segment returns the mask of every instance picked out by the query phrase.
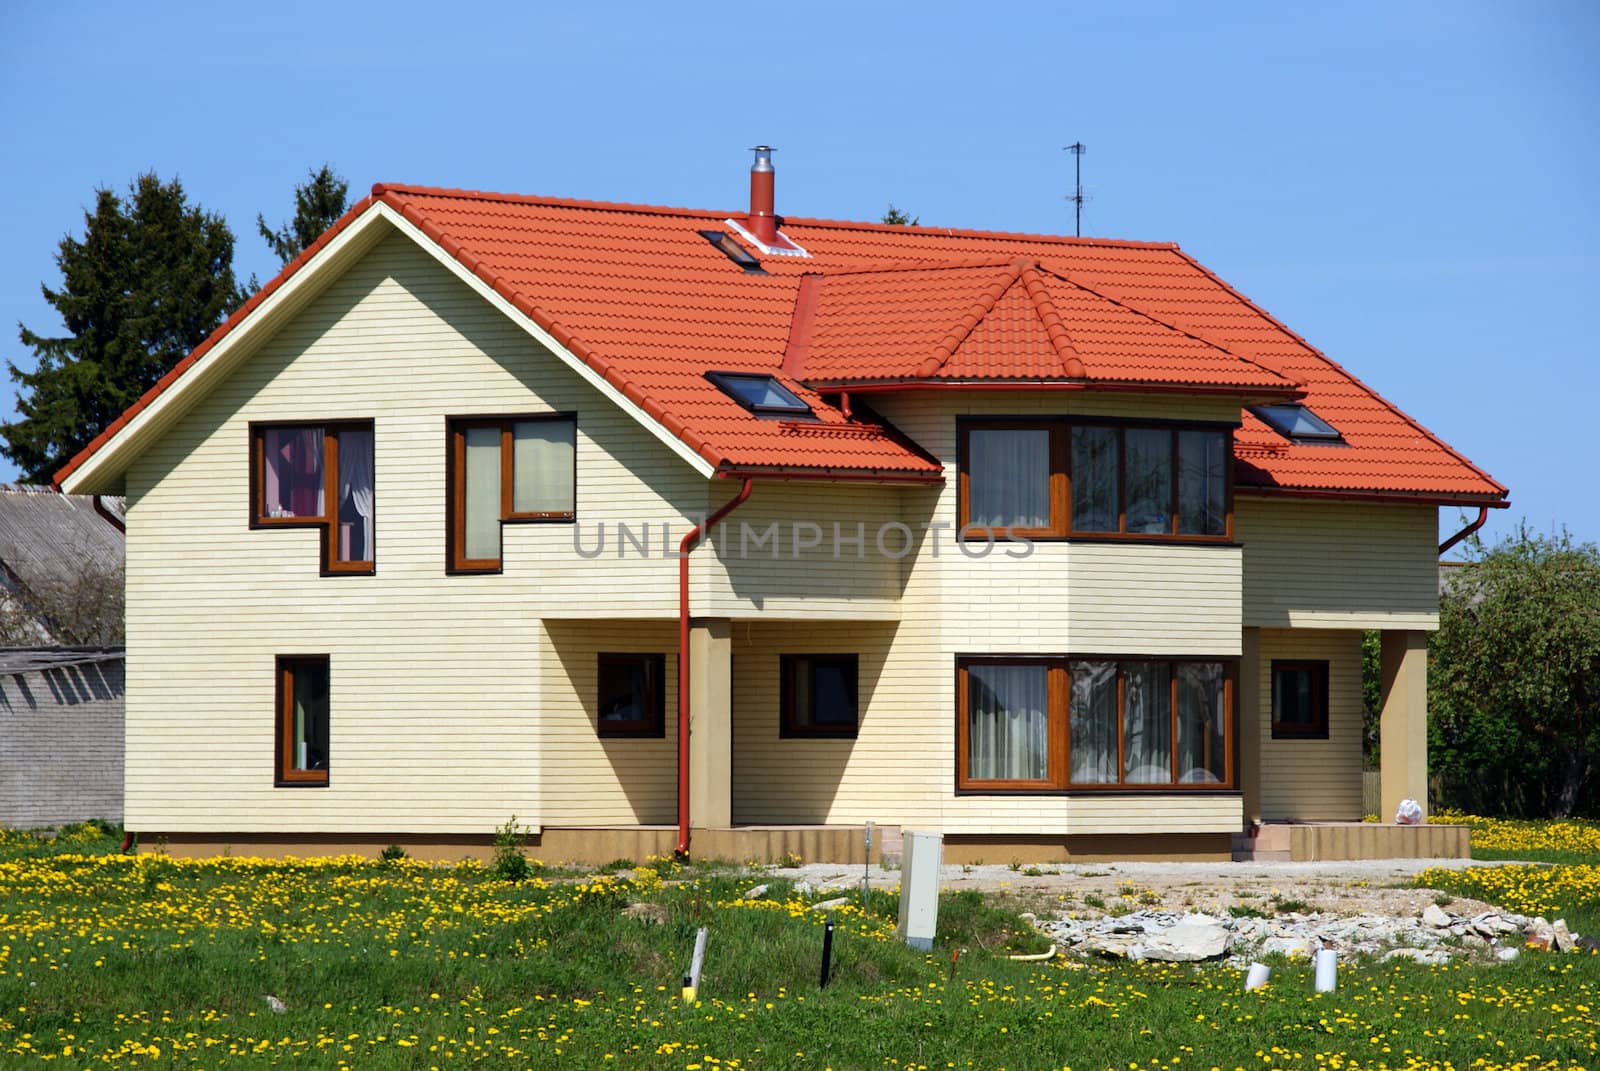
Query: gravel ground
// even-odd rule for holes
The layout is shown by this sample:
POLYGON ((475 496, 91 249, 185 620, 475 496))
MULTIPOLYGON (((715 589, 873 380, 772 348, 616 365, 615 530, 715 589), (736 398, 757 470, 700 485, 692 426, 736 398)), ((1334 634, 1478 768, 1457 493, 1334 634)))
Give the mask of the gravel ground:
MULTIPOLYGON (((1425 869, 1496 865, 1456 859, 1411 859, 1338 862, 1170 862, 1126 862, 1099 864, 1044 864, 1036 875, 995 864, 941 867, 941 890, 975 889, 1013 895, 1033 908, 1093 917, 1118 904, 1223 914, 1234 904, 1249 905, 1271 914, 1273 900, 1305 903, 1303 910, 1348 915, 1363 913, 1397 916, 1419 915, 1439 894, 1410 885, 1415 875, 1425 869), (1083 902, 1086 896, 1099 899, 1105 908, 1083 902)), ((774 869, 766 873, 808 883, 818 890, 859 888, 863 869, 834 864, 809 864, 794 868, 774 869)), ((888 889, 900 882, 901 872, 872 866, 869 879, 873 888, 888 889)), ((1489 905, 1460 897, 1449 904, 1449 910, 1462 915, 1491 909, 1489 905)))

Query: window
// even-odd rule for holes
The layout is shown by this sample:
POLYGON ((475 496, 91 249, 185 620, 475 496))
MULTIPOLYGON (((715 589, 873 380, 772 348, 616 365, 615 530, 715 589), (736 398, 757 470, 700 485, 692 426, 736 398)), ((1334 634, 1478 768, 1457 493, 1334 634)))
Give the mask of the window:
POLYGON ((315 786, 328 784, 329 758, 329 658, 324 655, 278 656, 276 662, 277 684, 277 759, 276 782, 277 786, 315 786))
POLYGON ((575 519, 575 467, 576 417, 569 415, 460 419, 449 422, 448 525, 449 564, 452 572, 498 572, 501 567, 501 526, 511 522, 569 522, 575 519))
POLYGON ((665 659, 663 654, 600 653, 598 657, 597 684, 597 732, 602 736, 663 736, 665 719, 665 659))
POLYGON ((1231 537, 1231 432, 1228 428, 1068 422, 1063 421, 973 421, 960 424, 958 518, 964 538, 1011 534, 1033 538, 1074 537, 1169 538, 1221 541, 1231 537))
POLYGON ((1276 432, 1296 443, 1343 443, 1342 434, 1304 405, 1296 404, 1249 406, 1251 413, 1268 425, 1276 432))
POLYGON ((809 405, 782 384, 773 375, 724 372, 707 372, 706 378, 747 409, 759 415, 784 415, 809 417, 814 415, 809 405))
POLYGON ((369 574, 374 571, 375 517, 374 433, 372 421, 251 426, 251 527, 256 528, 318 528, 322 534, 322 574, 369 574))
POLYGON ((858 657, 852 654, 806 654, 780 656, 781 697, 780 706, 780 736, 819 736, 855 737, 858 729, 858 657))
POLYGON ((1271 668, 1272 738, 1328 739, 1328 661, 1272 661, 1271 668))
POLYGON ((958 788, 978 791, 1179 788, 1227 788, 1232 785, 1232 664, 1216 661, 1079 658, 968 658, 958 661, 958 788))

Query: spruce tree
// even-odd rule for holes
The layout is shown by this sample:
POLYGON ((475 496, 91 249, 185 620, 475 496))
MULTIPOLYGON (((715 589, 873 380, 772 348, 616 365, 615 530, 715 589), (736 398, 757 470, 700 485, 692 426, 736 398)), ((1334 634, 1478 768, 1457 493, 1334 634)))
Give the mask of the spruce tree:
POLYGON ((46 480, 201 341, 243 300, 232 271, 233 235, 223 219, 188 203, 179 179, 163 182, 152 172, 130 183, 126 200, 109 189, 97 189, 94 211, 85 213, 84 238, 63 237, 55 259, 63 278, 59 289, 40 284, 45 299, 60 312, 67 334, 48 338, 19 324, 21 341, 35 352, 36 366, 29 372, 8 361, 10 377, 18 386, 16 406, 21 419, 0 426, 1 450, 31 482, 46 480))
POLYGON ((325 163, 319 170, 308 170, 308 181, 295 187, 296 212, 292 221, 275 231, 268 226, 263 215, 258 213, 258 231, 284 265, 294 259, 347 210, 348 182, 325 163))

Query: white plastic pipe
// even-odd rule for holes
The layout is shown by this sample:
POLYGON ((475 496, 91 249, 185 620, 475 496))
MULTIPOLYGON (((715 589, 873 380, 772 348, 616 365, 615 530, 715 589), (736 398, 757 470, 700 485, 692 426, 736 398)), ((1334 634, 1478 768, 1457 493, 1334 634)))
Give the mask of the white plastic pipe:
POLYGON ((1031 962, 1046 961, 1054 957, 1057 951, 1057 946, 1053 943, 1046 952, 1037 954, 1019 954, 1009 955, 1007 958, 1014 961, 1031 962))
POLYGON ((1334 950, 1323 948, 1316 953, 1315 966, 1315 992, 1333 992, 1336 987, 1337 954, 1334 950))
POLYGON ((1266 965, 1252 962, 1249 966, 1244 989, 1248 991, 1256 990, 1264 987, 1267 983, 1271 973, 1271 968, 1266 965))

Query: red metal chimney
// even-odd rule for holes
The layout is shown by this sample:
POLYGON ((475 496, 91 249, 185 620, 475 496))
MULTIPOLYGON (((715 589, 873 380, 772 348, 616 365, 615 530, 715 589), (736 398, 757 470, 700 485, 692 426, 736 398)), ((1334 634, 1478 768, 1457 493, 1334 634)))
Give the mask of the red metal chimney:
POLYGON ((750 204, 747 225, 750 232, 764 245, 772 246, 777 243, 777 227, 774 209, 774 185, 775 175, 771 155, 774 150, 771 146, 760 145, 753 148, 755 158, 750 175, 750 204))

